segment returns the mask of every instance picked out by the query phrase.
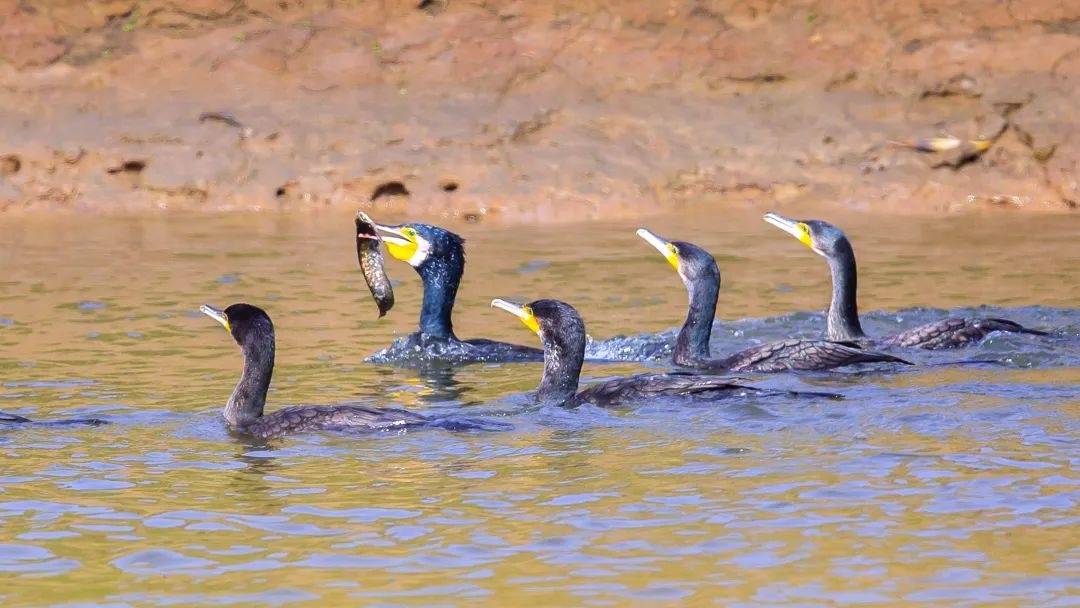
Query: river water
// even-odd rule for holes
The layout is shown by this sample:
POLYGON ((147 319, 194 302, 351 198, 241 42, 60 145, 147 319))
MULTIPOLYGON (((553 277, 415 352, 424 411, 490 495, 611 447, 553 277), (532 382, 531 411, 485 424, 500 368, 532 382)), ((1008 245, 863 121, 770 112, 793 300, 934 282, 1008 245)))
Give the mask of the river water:
MULTIPOLYGON (((880 334, 970 306, 1054 332, 1048 337, 996 335, 977 348, 948 353, 907 353, 920 367, 749 378, 758 384, 840 392, 844 401, 739 400, 701 404, 651 403, 627 410, 522 410, 522 393, 536 387, 540 364, 478 365, 434 372, 369 365, 362 358, 415 328, 421 287, 411 268, 388 259, 397 294, 396 308, 380 321, 356 265, 351 209, 311 213, 0 217, 0 410, 41 420, 93 414, 112 423, 101 427, 0 426, 0 605, 382 605, 714 603, 729 605, 909 604, 914 605, 1075 605, 1080 573, 1080 407, 1080 222, 1076 217, 998 214, 932 218, 848 214, 842 220, 859 256, 861 303, 868 331, 880 334), (265 445, 248 444, 225 433, 218 414, 240 370, 240 354, 228 335, 197 308, 240 301, 264 306, 276 322, 279 357, 268 408, 349 401, 406 407, 430 413, 502 414, 513 431, 460 433, 436 430, 370 436, 314 432, 265 445), (990 359, 996 364, 950 365, 958 359, 990 359)), ((639 224, 591 223, 538 228, 450 224, 467 238, 468 264, 455 315, 457 334, 538 344, 514 318, 487 305, 491 298, 557 297, 577 305, 595 339, 675 328, 685 314, 686 296, 678 277, 655 251, 633 234, 639 224)), ((720 352, 777 337, 819 335, 830 281, 824 261, 748 209, 654 218, 642 224, 667 237, 696 242, 716 254, 724 276, 713 350, 720 352)), ((586 364, 584 381, 663 366, 586 364)))

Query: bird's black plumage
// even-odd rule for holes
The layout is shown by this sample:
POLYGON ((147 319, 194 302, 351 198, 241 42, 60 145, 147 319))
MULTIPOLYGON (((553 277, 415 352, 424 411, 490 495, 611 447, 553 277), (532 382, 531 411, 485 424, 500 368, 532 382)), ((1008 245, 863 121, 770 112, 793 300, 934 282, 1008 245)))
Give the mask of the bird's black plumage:
POLYGON ((819 220, 793 220, 770 212, 764 217, 766 221, 793 235, 828 261, 832 279, 832 295, 827 315, 827 337, 831 340, 842 340, 866 344, 874 344, 934 350, 963 347, 975 344, 993 332, 1004 332, 1045 335, 1046 332, 1030 329, 1012 321, 998 318, 954 317, 932 322, 889 336, 877 339, 869 338, 862 329, 858 314, 857 295, 857 266, 853 247, 843 231, 831 223, 819 220))
POLYGON ((677 336, 672 361, 682 367, 718 372, 728 371, 743 372, 777 372, 793 370, 823 370, 860 363, 886 362, 908 364, 908 362, 892 355, 864 349, 851 342, 788 339, 752 347, 721 358, 713 358, 710 349, 711 334, 721 280, 719 268, 713 256, 699 246, 683 241, 669 241, 643 230, 638 232, 657 248, 663 247, 675 266, 688 291, 689 305, 686 319, 677 336))
POLYGON ((397 340, 389 347, 370 357, 374 362, 393 362, 397 359, 440 361, 454 363, 487 362, 538 361, 544 357, 541 349, 486 339, 460 340, 455 333, 452 321, 452 311, 465 266, 464 240, 458 235, 441 227, 418 223, 408 223, 393 226, 375 225, 392 256, 413 266, 423 283, 423 294, 418 331, 397 340))
POLYGON ((832 398, 839 396, 826 393, 800 393, 785 391, 773 391, 742 384, 735 378, 720 376, 682 373, 664 374, 643 374, 606 380, 578 391, 579 378, 583 363, 586 338, 584 322, 577 311, 570 305, 558 300, 542 299, 527 304, 526 308, 536 321, 545 353, 543 374, 536 395, 539 402, 571 407, 590 404, 602 407, 614 407, 659 397, 694 398, 719 398, 754 394, 761 395, 778 394, 832 398))
POLYGON ((1048 335, 1043 331, 1030 329, 1008 319, 977 317, 953 317, 925 324, 897 334, 878 339, 877 343, 886 346, 913 347, 932 350, 962 347, 978 343, 993 332, 1003 332, 1039 335, 1048 335))
POLYGON ((241 349, 244 360, 243 372, 224 409, 223 416, 231 431, 261 439, 270 439, 289 434, 319 429, 343 429, 380 430, 409 428, 428 424, 432 420, 425 416, 397 408, 382 408, 354 405, 288 407, 264 415, 264 407, 273 372, 275 356, 275 339, 273 323, 265 311, 255 306, 240 303, 231 305, 223 311, 204 305, 203 311, 226 326, 241 349))
POLYGON ((104 420, 96 418, 80 419, 40 420, 34 420, 13 414, 4 412, 0 412, 0 424, 15 424, 41 426, 97 426, 109 423, 104 420))

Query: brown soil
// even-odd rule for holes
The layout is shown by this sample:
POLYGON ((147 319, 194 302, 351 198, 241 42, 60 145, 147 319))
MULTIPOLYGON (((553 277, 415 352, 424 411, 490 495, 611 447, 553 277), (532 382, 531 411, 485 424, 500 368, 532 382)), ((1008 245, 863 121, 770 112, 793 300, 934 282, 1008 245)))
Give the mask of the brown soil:
POLYGON ((783 205, 829 201, 850 207, 937 212, 969 208, 1069 209, 1080 203, 1080 129, 1074 115, 1080 75, 1080 3, 1062 0, 895 2, 837 0, 829 2, 597 0, 471 1, 121 0, 0 0, 0 209, 138 210, 163 208, 406 207, 416 215, 541 220, 638 215, 690 205, 760 202, 783 205), (888 143, 944 135, 993 141, 982 154, 966 143, 951 153, 925 153, 888 143))

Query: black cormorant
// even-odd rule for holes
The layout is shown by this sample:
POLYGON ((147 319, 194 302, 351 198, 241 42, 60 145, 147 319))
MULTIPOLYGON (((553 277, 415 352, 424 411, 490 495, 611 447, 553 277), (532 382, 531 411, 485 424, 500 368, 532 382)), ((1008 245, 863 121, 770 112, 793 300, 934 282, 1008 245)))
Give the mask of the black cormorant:
POLYGON ((516 315, 525 326, 539 335, 544 348, 544 368, 536 397, 540 403, 573 407, 588 404, 604 407, 613 407, 652 398, 719 398, 754 394, 771 395, 807 396, 836 399, 838 395, 826 393, 811 393, 767 390, 740 384, 737 378, 686 373, 644 374, 613 379, 592 385, 578 392, 579 378, 584 359, 586 336, 584 323, 578 312, 570 305, 559 300, 543 299, 521 305, 495 298, 491 305, 516 315))
MULTIPOLYGON (((374 224, 378 234, 392 257, 407 263, 415 269, 423 284, 423 296, 418 331, 397 340, 388 348, 370 357, 374 361, 390 361, 400 358, 417 358, 455 363, 488 362, 538 361, 543 359, 543 352, 536 348, 485 339, 460 340, 454 333, 451 316, 465 264, 463 239, 456 234, 440 227, 417 223, 408 223, 399 225, 374 224)), ((359 233, 357 238, 367 238, 359 233)))
POLYGON ((1045 332, 1026 328, 1010 320, 995 318, 954 317, 925 324, 894 335, 872 340, 863 332, 858 316, 857 299, 857 267, 853 249, 846 235, 834 225, 820 220, 793 220, 774 213, 764 215, 765 221, 792 235, 809 248, 826 259, 832 274, 832 297, 827 316, 827 337, 831 340, 845 340, 882 345, 929 349, 944 349, 962 347, 976 343, 995 331, 1045 335, 1045 332))
POLYGON ((672 361, 682 367, 719 371, 745 371, 772 372, 792 370, 824 370, 853 364, 878 362, 909 363, 892 355, 862 349, 859 345, 849 342, 792 339, 773 342, 746 349, 720 359, 712 359, 710 351, 710 340, 721 278, 718 266, 712 255, 692 243, 666 240, 645 229, 638 229, 637 234, 658 250, 678 272, 689 294, 689 306, 686 320, 678 333, 672 361))
POLYGON ((264 406, 274 367, 275 339, 273 323, 265 311, 253 305, 238 303, 230 306, 223 311, 204 304, 200 310, 223 325, 240 347, 244 358, 243 372, 224 409, 223 415, 230 430, 261 439, 270 439, 288 434, 320 429, 334 429, 357 428, 364 430, 390 430, 411 428, 431 424, 433 419, 406 410, 352 405, 287 407, 264 416, 264 406))

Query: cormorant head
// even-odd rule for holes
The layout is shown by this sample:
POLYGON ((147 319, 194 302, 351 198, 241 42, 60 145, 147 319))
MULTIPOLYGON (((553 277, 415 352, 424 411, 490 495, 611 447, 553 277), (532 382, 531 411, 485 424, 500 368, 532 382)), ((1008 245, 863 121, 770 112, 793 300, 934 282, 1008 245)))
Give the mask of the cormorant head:
POLYGON ((691 243, 680 241, 669 241, 646 229, 642 228, 637 230, 637 234, 661 253, 675 269, 688 287, 703 280, 709 280, 719 282, 719 269, 713 256, 703 249, 691 243))
POLYGON ((408 223, 392 226, 375 224, 376 229, 392 257, 409 264, 419 271, 431 261, 440 260, 455 262, 459 260, 463 263, 463 239, 458 235, 445 229, 432 225, 416 223, 408 223))
POLYGON ((816 253, 827 258, 833 258, 845 250, 850 250, 850 244, 845 234, 836 226, 827 222, 818 220, 795 220, 770 212, 763 216, 764 221, 777 227, 793 236, 816 253))
POLYGON ((561 301, 549 299, 536 300, 525 305, 521 305, 496 298, 491 304, 515 315, 530 329, 539 335, 544 347, 544 370, 537 392, 537 399, 542 402, 564 403, 576 393, 584 358, 587 337, 583 320, 573 307, 561 301))
POLYGON ((221 310, 208 305, 201 306, 200 310, 223 325, 241 348, 244 360, 243 374, 226 404, 223 415, 231 428, 242 428, 262 416, 267 393, 271 380, 274 364, 275 344, 273 323, 265 311, 253 305, 238 303, 221 310))
POLYGON ((243 347, 266 341, 267 337, 273 343, 274 333, 273 323, 267 313, 260 308, 246 303, 239 303, 228 306, 224 311, 208 305, 201 305, 200 311, 222 324, 230 333, 236 342, 243 347))
MULTIPOLYGON (((374 224, 375 230, 385 244, 390 255, 411 265, 420 277, 424 286, 424 292, 419 325, 421 333, 441 338, 456 339, 452 328, 451 313, 465 265, 463 238, 445 229, 427 224, 408 223, 392 226, 374 224)), ((358 237, 362 235, 358 225, 358 237)))
POLYGON ((546 350, 550 347, 581 349, 583 354, 586 337, 584 322, 576 309, 565 302, 551 299, 541 299, 522 305, 500 299, 495 299, 490 303, 494 307, 502 309, 518 317, 525 326, 540 336, 546 350))

